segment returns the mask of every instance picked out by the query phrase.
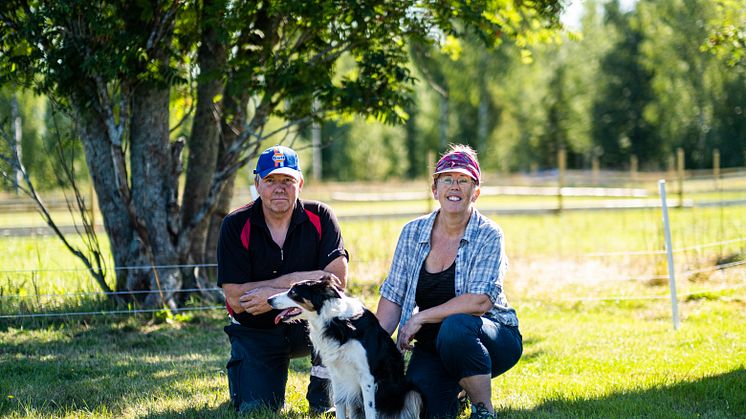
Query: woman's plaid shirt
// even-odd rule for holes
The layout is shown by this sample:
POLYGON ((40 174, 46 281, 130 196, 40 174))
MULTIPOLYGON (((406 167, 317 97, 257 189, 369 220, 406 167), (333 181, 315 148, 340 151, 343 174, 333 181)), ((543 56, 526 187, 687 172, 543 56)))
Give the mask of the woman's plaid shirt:
MULTIPOLYGON (((488 295, 494 306, 484 316, 510 326, 518 326, 518 320, 514 309, 510 307, 503 292, 503 280, 508 264, 504 248, 503 233, 499 226, 481 214, 474 208, 457 252, 455 272, 455 296, 467 293, 488 295)), ((382 285, 380 291, 381 296, 401 307, 402 311, 399 327, 403 327, 415 311, 415 297, 420 269, 430 250, 430 236, 438 210, 430 214, 418 218, 405 225, 399 238, 388 276, 382 285)))

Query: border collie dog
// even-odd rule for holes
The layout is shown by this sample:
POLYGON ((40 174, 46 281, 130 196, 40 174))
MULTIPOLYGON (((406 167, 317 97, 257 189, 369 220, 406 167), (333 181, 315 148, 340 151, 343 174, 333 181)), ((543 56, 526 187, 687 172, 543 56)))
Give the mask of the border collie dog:
POLYGON ((383 330, 374 314, 365 308, 359 300, 346 296, 331 276, 325 276, 320 279, 296 283, 288 291, 269 297, 268 302, 273 308, 283 310, 275 319, 275 323, 304 319, 308 321, 312 343, 330 374, 333 398, 338 419, 362 417, 363 412, 366 419, 383 418, 419 418, 423 407, 422 395, 412 382, 404 376, 404 360, 390 336, 383 330))

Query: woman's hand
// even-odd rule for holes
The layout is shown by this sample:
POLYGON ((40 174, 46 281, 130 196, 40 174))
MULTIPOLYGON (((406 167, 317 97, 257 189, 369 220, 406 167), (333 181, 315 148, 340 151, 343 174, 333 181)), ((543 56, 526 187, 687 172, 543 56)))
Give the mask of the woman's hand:
POLYGON ((421 329, 422 325, 420 318, 417 314, 412 317, 409 320, 399 331, 397 338, 397 348, 401 351, 414 349, 411 343, 414 338, 415 334, 421 329))

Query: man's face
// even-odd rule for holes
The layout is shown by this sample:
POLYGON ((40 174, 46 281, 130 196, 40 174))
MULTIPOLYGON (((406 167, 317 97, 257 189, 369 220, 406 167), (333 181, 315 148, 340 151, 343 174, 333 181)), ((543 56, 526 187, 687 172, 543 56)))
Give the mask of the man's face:
POLYGON ((302 188, 303 180, 298 181, 294 177, 283 174, 271 174, 260 180, 256 185, 256 187, 265 209, 270 215, 274 215, 279 217, 291 212, 302 188))

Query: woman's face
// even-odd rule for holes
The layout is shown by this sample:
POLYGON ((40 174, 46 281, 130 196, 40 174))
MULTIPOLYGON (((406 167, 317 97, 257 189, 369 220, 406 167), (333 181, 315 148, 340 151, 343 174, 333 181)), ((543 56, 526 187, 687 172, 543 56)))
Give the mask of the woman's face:
POLYGON ((442 211, 449 213, 457 213, 468 212, 471 205, 479 196, 480 190, 475 181, 469 176, 459 173, 443 173, 438 176, 435 181, 433 187, 433 197, 439 201, 442 211))

